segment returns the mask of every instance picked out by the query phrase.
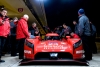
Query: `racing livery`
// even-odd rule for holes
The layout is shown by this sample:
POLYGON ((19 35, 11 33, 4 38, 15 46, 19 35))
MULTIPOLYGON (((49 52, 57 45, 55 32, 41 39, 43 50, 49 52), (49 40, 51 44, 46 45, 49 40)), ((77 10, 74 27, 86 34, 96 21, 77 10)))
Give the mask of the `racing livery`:
POLYGON ((24 53, 25 59, 40 60, 56 60, 54 61, 59 60, 76 60, 83 59, 84 57, 84 53, 82 45, 82 42, 80 38, 71 38, 70 36, 66 36, 66 38, 62 38, 64 39, 60 38, 60 36, 56 33, 48 33, 45 35, 45 39, 43 40, 40 39, 40 36, 37 36, 33 39, 26 39, 24 47, 24 53))

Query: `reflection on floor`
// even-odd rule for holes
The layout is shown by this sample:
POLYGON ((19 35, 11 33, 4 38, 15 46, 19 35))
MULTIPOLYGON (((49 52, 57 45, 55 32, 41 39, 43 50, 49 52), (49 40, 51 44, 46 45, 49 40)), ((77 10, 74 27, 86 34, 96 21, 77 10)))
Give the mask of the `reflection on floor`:
MULTIPOLYGON (((41 66, 35 65, 37 66, 33 65, 35 66, 18 66, 20 61, 22 61, 18 59, 18 56, 14 57, 10 57, 10 55, 8 54, 4 56, 1 58, 6 61, 4 62, 6 63, 2 63, 1 62, 0 67, 49 67, 47 66, 41 66)), ((88 62, 91 64, 90 65, 89 67, 99 67, 100 65, 100 53, 96 54, 93 54, 93 60, 88 62)), ((51 67, 70 67, 72 66, 48 66, 51 67)), ((77 66, 73 66, 73 67, 77 67, 77 66)), ((80 66, 78 66, 78 67, 82 67, 80 66)), ((82 66, 84 67, 85 67, 87 66, 82 66)))

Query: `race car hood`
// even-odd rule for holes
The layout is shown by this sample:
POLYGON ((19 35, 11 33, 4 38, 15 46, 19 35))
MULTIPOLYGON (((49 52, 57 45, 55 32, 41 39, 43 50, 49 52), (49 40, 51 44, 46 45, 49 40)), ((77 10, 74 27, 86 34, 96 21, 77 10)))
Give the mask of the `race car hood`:
POLYGON ((37 52, 38 51, 46 52, 50 51, 48 52, 53 51, 57 51, 55 52, 60 51, 62 51, 60 52, 64 51, 68 50, 66 51, 71 50, 72 50, 71 45, 66 42, 55 40, 51 41, 53 40, 46 40, 48 41, 43 41, 39 43, 39 44, 35 46, 37 52))

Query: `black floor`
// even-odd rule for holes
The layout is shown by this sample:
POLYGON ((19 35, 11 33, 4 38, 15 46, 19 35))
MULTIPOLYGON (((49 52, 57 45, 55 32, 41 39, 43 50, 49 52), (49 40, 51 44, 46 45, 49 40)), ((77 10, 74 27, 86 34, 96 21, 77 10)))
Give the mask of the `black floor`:
POLYGON ((29 65, 27 66, 31 65, 29 66, 34 65, 48 65, 48 66, 52 65, 57 66, 62 65, 60 66, 64 65, 65 67, 65 65, 70 66, 88 66, 88 62, 84 60, 85 61, 75 61, 77 62, 73 61, 68 61, 70 62, 66 61, 68 62, 63 61, 65 62, 61 61, 63 62, 58 61, 60 62, 51 61, 53 62, 45 61, 40 61, 42 62, 38 61, 30 60, 24 60, 26 59, 22 60, 20 63, 20 66, 25 66, 29 65))

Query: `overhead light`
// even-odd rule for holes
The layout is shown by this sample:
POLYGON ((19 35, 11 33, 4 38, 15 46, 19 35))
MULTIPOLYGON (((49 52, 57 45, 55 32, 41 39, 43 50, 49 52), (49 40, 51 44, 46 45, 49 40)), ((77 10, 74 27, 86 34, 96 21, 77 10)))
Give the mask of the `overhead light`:
POLYGON ((48 1, 46 0, 35 0, 38 1, 48 1))

